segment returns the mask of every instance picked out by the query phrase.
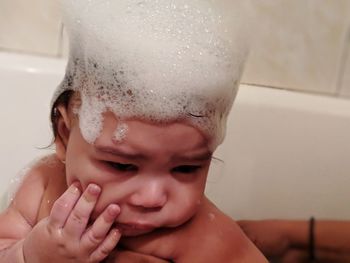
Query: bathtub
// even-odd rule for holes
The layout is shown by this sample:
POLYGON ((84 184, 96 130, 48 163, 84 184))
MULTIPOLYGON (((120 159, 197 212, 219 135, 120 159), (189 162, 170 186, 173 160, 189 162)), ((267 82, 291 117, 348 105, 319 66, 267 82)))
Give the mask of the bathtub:
MULTIPOLYGON (((350 100, 320 96, 254 86, 242 85, 228 122, 227 136, 224 143, 218 149, 214 156, 220 160, 214 160, 207 185, 206 193, 221 209, 236 219, 249 218, 256 219, 277 217, 282 218, 307 218, 312 215, 321 218, 350 219, 350 210, 347 205, 350 198, 350 100)), ((10 182, 22 167, 31 161, 36 156, 46 154, 53 151, 49 146, 52 140, 49 122, 49 106, 52 93, 64 74, 65 60, 6 53, 2 52, 0 57, 1 102, 0 107, 1 126, 0 151, 2 173, 0 184, 0 193, 4 193, 10 182)))

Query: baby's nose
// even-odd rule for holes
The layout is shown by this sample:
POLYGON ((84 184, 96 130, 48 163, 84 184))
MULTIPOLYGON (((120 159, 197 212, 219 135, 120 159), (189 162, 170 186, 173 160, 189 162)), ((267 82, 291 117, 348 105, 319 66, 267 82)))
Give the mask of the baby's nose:
POLYGON ((168 199, 167 195, 166 190, 162 182, 154 181, 144 183, 140 186, 138 190, 130 197, 130 204, 137 207, 141 207, 141 208, 154 211, 155 210, 160 210, 166 203, 168 199))

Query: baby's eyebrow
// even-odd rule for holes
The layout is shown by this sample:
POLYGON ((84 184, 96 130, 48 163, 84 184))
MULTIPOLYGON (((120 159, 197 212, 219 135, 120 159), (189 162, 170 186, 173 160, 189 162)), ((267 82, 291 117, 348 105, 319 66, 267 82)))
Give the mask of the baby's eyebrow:
MULTIPOLYGON (((147 160, 149 157, 140 153, 132 152, 113 147, 100 145, 95 145, 95 148, 97 152, 105 153, 115 155, 126 159, 141 160, 147 160)), ((207 161, 211 159, 212 157, 212 153, 208 151, 203 151, 205 152, 198 153, 194 153, 175 155, 171 157, 171 160, 179 162, 184 161, 182 162, 196 161, 200 162, 201 161, 207 161)))
POLYGON ((147 159, 146 156, 138 153, 135 153, 124 151, 114 147, 104 146, 99 145, 95 145, 95 149, 99 152, 101 152, 115 155, 121 157, 129 159, 147 159))
POLYGON ((190 154, 186 155, 186 154, 177 156, 176 155, 174 159, 178 161, 207 161, 211 159, 212 157, 212 153, 208 151, 205 151, 205 152, 198 154, 190 154))

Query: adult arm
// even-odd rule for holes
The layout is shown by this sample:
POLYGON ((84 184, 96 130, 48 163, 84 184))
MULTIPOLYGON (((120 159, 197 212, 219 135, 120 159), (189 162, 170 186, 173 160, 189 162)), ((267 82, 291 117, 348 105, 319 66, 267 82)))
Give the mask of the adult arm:
MULTIPOLYGON (((289 258, 296 257, 307 259, 310 257, 310 235, 310 222, 307 220, 262 220, 260 221, 240 221, 239 224, 247 235, 267 257, 272 257, 289 258)), ((350 262, 350 221, 324 220, 317 220, 314 225, 314 253, 319 262, 350 262)), ((301 261, 291 261, 294 262, 303 262, 301 261)))

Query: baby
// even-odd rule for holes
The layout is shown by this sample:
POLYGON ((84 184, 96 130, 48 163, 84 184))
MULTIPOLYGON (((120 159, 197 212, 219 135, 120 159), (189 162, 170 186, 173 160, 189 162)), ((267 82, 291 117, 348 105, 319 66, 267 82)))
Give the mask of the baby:
POLYGON ((213 152, 224 138, 226 121, 236 93, 246 53, 242 19, 247 3, 194 0, 189 2, 181 0, 120 0, 116 1, 94 0, 88 1, 66 0, 62 3, 65 23, 70 39, 70 55, 65 78, 53 96, 51 118, 55 140, 56 152, 33 165, 25 177, 10 205, 0 217, 0 262, 23 262, 28 263, 51 262, 127 262, 128 258, 120 248, 151 256, 156 260, 183 262, 267 262, 233 221, 220 212, 203 194, 213 152), (231 13, 226 12, 227 7, 232 7, 231 13))

